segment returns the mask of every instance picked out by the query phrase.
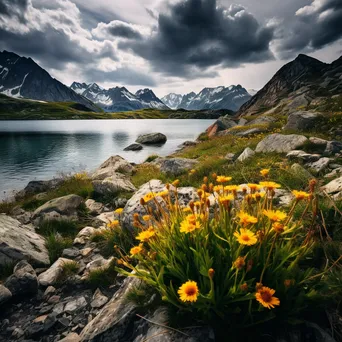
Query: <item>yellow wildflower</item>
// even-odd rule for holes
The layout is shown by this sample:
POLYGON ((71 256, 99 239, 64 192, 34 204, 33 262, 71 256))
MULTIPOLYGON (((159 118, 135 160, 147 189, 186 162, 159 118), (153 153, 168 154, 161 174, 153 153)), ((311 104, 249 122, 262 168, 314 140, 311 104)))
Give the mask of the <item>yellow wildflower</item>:
POLYGON ((146 194, 143 198, 143 199, 146 203, 150 201, 156 197, 156 194, 152 192, 150 192, 146 194))
POLYGON ((110 222, 106 225, 110 228, 114 228, 116 227, 120 225, 118 224, 120 224, 118 220, 115 220, 110 222))
POLYGON ((216 179, 217 182, 220 183, 224 183, 229 182, 232 178, 233 177, 223 176, 217 176, 216 179))
POLYGON ((259 184, 249 183, 247 185, 250 189, 252 193, 260 189, 261 187, 259 184))
POLYGON ((278 222, 282 221, 286 219, 287 215, 285 212, 278 210, 264 210, 263 213, 266 216, 273 222, 278 222))
POLYGON ((135 246, 130 249, 130 254, 133 256, 139 254, 143 251, 143 249, 141 245, 137 246, 135 246))
POLYGON ((297 201, 304 200, 304 199, 308 199, 311 195, 312 194, 302 191, 293 190, 292 193, 295 197, 297 201))
POLYGON ((257 223, 258 219, 256 217, 252 216, 245 212, 242 211, 237 215, 240 220, 240 222, 243 226, 247 226, 249 224, 253 224, 257 223))
POLYGON ((245 257, 243 257, 239 256, 234 262, 233 264, 235 268, 238 268, 236 269, 241 270, 245 265, 245 257))
POLYGON ((260 172, 260 173, 263 177, 267 177, 270 171, 270 169, 262 169, 260 172))
POLYGON ((189 215, 181 222, 180 227, 180 232, 185 233, 189 233, 197 229, 201 228, 201 225, 198 219, 199 218, 195 216, 197 215, 192 214, 190 215, 189 215))
POLYGON ((263 306, 269 309, 273 308, 280 305, 280 300, 276 297, 273 296, 275 292, 276 291, 268 287, 263 286, 263 287, 260 288, 255 295, 256 296, 256 300, 263 306))
POLYGON ((121 214, 122 213, 124 209, 123 208, 119 208, 115 210, 114 213, 119 214, 121 214))
POLYGON ((196 302, 198 297, 199 291, 197 284, 195 281, 190 281, 190 280, 185 283, 179 288, 178 293, 180 297, 180 300, 184 302, 196 302))
POLYGON ((280 188, 281 186, 280 184, 270 181, 262 181, 264 182, 259 182, 260 185, 265 188, 269 190, 273 190, 277 188, 280 188))
POLYGON ((145 222, 149 221, 151 219, 150 215, 143 215, 142 218, 145 222))
POLYGON ((144 242, 148 241, 149 239, 155 235, 155 232, 153 228, 151 227, 147 230, 143 231, 137 235, 136 239, 141 241, 144 242))
POLYGON ((240 233, 236 232, 234 234, 240 244, 249 246, 253 245, 257 243, 257 238, 255 234, 250 230, 244 228, 240 228, 240 233))

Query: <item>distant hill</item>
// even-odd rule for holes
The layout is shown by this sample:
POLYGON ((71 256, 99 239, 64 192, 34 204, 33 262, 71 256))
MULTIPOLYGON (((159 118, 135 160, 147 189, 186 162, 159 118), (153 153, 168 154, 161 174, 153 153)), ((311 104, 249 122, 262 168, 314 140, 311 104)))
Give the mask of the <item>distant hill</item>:
POLYGON ((282 67, 262 89, 240 108, 237 115, 242 116, 254 115, 268 112, 287 113, 299 109, 313 109, 328 110, 327 103, 331 97, 342 93, 342 57, 330 64, 324 63, 316 59, 300 53, 296 59, 288 63, 282 67))
POLYGON ((149 89, 143 89, 139 90, 134 94, 130 92, 124 87, 116 87, 108 89, 104 89, 95 83, 87 84, 85 83, 73 82, 70 88, 93 102, 107 112, 116 112, 136 110, 147 108, 166 109, 170 109, 149 89))
POLYGON ((232 85, 228 87, 221 86, 213 88, 205 88, 197 94, 192 92, 183 96, 181 95, 171 93, 161 99, 172 108, 181 108, 189 110, 218 109, 227 109, 236 111, 247 101, 252 97, 247 91, 247 90, 240 85, 232 85))
POLYGON ((15 98, 24 98, 41 101, 58 102, 75 102, 84 106, 93 111, 99 111, 101 110, 86 98, 76 93, 68 87, 50 76, 48 72, 42 68, 30 58, 22 57, 14 53, 6 51, 0 52, 0 93, 15 98))

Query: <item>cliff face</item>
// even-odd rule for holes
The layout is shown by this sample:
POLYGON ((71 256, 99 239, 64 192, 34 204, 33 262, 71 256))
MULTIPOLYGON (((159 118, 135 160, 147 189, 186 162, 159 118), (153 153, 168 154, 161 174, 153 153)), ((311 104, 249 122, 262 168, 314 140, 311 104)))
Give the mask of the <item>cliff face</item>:
POLYGON ((283 66, 263 88, 247 102, 241 107, 237 114, 240 116, 245 116, 258 114, 276 107, 280 106, 282 107, 277 109, 288 111, 291 107, 308 106, 314 98, 316 103, 337 94, 340 94, 342 89, 342 57, 330 64, 326 64, 314 58, 301 54, 293 61, 283 66), (291 102, 288 107, 288 102, 291 102))
POLYGON ((42 68, 30 58, 21 57, 14 53, 4 51, 0 53, 0 92, 8 96, 18 98, 24 98, 41 101, 56 102, 75 102, 81 104, 94 111, 99 111, 99 108, 96 106, 89 100, 74 91, 57 80, 51 77, 47 71, 42 68))

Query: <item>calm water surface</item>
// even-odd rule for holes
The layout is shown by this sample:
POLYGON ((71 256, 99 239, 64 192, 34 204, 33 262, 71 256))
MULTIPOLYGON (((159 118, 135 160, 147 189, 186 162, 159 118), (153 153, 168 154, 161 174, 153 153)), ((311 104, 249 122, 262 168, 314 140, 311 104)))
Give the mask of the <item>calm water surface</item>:
POLYGON ((187 140, 193 140, 215 120, 97 120, 53 121, 0 121, 0 199, 11 195, 14 190, 19 190, 25 187, 30 180, 47 180, 57 176, 61 173, 66 173, 86 170, 91 172, 110 156, 118 154, 132 162, 139 163, 145 160, 149 155, 154 154, 165 156, 175 151, 180 144, 187 140), (138 152, 128 151, 122 151, 125 147, 134 142, 138 135, 160 131, 167 136, 168 140, 163 146, 144 146, 143 150, 138 152))

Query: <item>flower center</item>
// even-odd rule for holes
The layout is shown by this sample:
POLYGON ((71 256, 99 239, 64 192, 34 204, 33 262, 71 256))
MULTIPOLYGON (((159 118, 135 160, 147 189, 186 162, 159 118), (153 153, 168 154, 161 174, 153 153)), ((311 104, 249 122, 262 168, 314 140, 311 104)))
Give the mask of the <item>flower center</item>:
POLYGON ((269 303, 267 302, 271 302, 272 295, 268 292, 261 292, 261 296, 263 301, 269 303))
POLYGON ((196 289, 193 287, 188 287, 185 292, 187 292, 185 293, 189 296, 192 296, 196 294, 196 289))
POLYGON ((241 235, 241 239, 244 241, 249 241, 250 239, 251 238, 247 235, 241 235))

